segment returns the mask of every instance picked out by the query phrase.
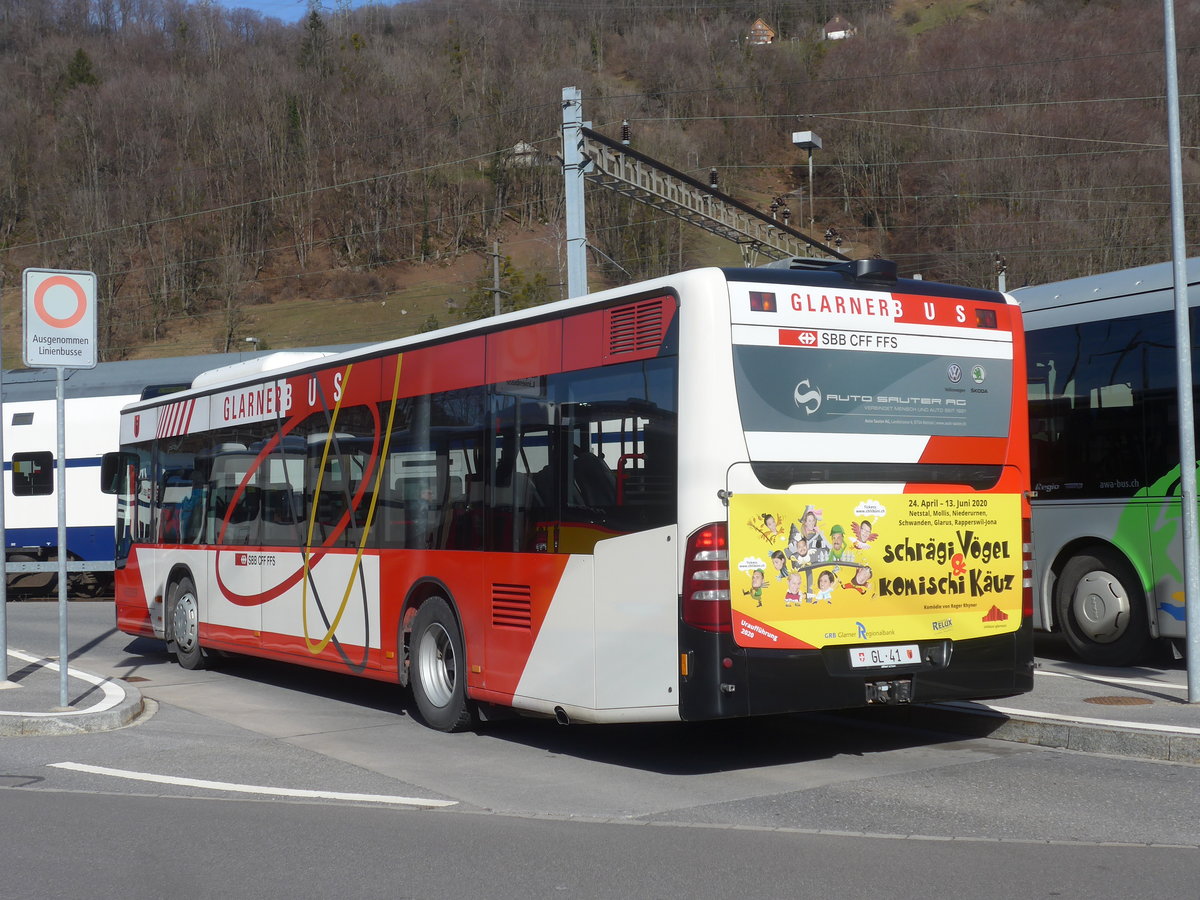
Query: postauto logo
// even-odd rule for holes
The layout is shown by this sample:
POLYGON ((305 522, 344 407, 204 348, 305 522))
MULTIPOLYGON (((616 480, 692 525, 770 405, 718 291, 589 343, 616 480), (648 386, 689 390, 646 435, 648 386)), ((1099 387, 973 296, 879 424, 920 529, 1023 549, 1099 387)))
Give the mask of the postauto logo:
POLYGON ((822 398, 819 388, 813 387, 808 379, 804 379, 797 384, 794 390, 793 397, 796 407, 804 410, 808 416, 814 413, 821 407, 822 398))

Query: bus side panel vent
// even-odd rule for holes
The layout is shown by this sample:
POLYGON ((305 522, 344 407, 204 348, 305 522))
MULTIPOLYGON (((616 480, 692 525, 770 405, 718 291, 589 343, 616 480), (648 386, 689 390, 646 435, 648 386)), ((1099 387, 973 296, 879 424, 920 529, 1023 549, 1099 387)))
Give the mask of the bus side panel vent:
POLYGON ((636 355, 643 356, 655 353, 661 345, 664 338, 667 322, 665 298, 654 298, 608 310, 605 316, 605 344, 609 358, 636 355))
POLYGON ((532 631, 532 591, 530 585, 492 583, 492 627, 532 631))

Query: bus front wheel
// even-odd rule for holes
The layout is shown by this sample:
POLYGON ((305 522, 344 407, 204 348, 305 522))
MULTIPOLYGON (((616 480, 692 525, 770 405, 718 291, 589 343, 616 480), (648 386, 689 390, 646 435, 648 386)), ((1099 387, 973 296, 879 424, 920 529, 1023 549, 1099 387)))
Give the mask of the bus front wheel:
POLYGON ((190 578, 186 576, 173 584, 168 595, 167 616, 170 632, 169 639, 173 647, 177 660, 182 667, 188 669, 203 669, 206 664, 206 656, 199 643, 199 606, 195 586, 190 578))
POLYGON ((1084 661, 1098 665, 1127 666, 1141 661, 1148 653, 1151 643, 1145 593, 1133 569, 1125 560, 1101 547, 1070 558, 1057 579, 1055 590, 1055 611, 1062 630, 1070 646, 1084 661))
POLYGON ((446 732, 458 732, 470 727, 473 721, 472 710, 466 696, 466 671, 463 639, 455 616, 447 601, 440 597, 431 597, 422 604, 415 616, 410 644, 410 678, 414 699, 421 716, 430 727, 446 732))

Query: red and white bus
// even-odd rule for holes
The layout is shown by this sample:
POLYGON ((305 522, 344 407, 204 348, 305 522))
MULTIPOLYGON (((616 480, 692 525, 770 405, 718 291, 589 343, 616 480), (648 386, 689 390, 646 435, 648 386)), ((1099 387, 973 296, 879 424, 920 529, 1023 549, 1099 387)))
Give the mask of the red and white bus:
POLYGON ((686 720, 1008 695, 1032 688, 1024 357, 1019 309, 1005 294, 896 278, 894 264, 876 260, 829 265, 796 259, 788 268, 702 269, 336 355, 273 364, 270 357, 204 374, 188 392, 126 406, 121 419, 122 450, 107 461, 119 504, 116 616, 121 631, 166 640, 182 665, 197 668, 222 652, 260 656, 409 685, 421 716, 434 728, 457 731, 500 707, 578 722, 686 720))

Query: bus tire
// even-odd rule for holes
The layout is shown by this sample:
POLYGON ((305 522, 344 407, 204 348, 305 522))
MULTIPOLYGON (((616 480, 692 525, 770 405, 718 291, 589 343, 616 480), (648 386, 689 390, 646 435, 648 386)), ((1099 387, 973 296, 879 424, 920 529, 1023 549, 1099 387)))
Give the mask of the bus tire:
POLYGON ((1142 661, 1148 654, 1152 643, 1145 593, 1135 572, 1130 564, 1111 550, 1092 548, 1069 559, 1055 583, 1055 614, 1066 640, 1079 657, 1088 663, 1111 666, 1129 666, 1142 661))
POLYGON ((463 638, 456 618, 448 602, 440 596, 433 596, 424 602, 415 615, 410 643, 411 664, 410 681, 415 702, 421 717, 429 727, 445 732, 457 732, 469 728, 474 721, 473 709, 466 696, 466 668, 463 638))
POLYGON ((199 606, 195 586, 190 577, 186 576, 173 583, 169 591, 166 613, 169 632, 169 640, 178 662, 183 668, 192 670, 203 669, 207 664, 207 656, 199 643, 199 606))

